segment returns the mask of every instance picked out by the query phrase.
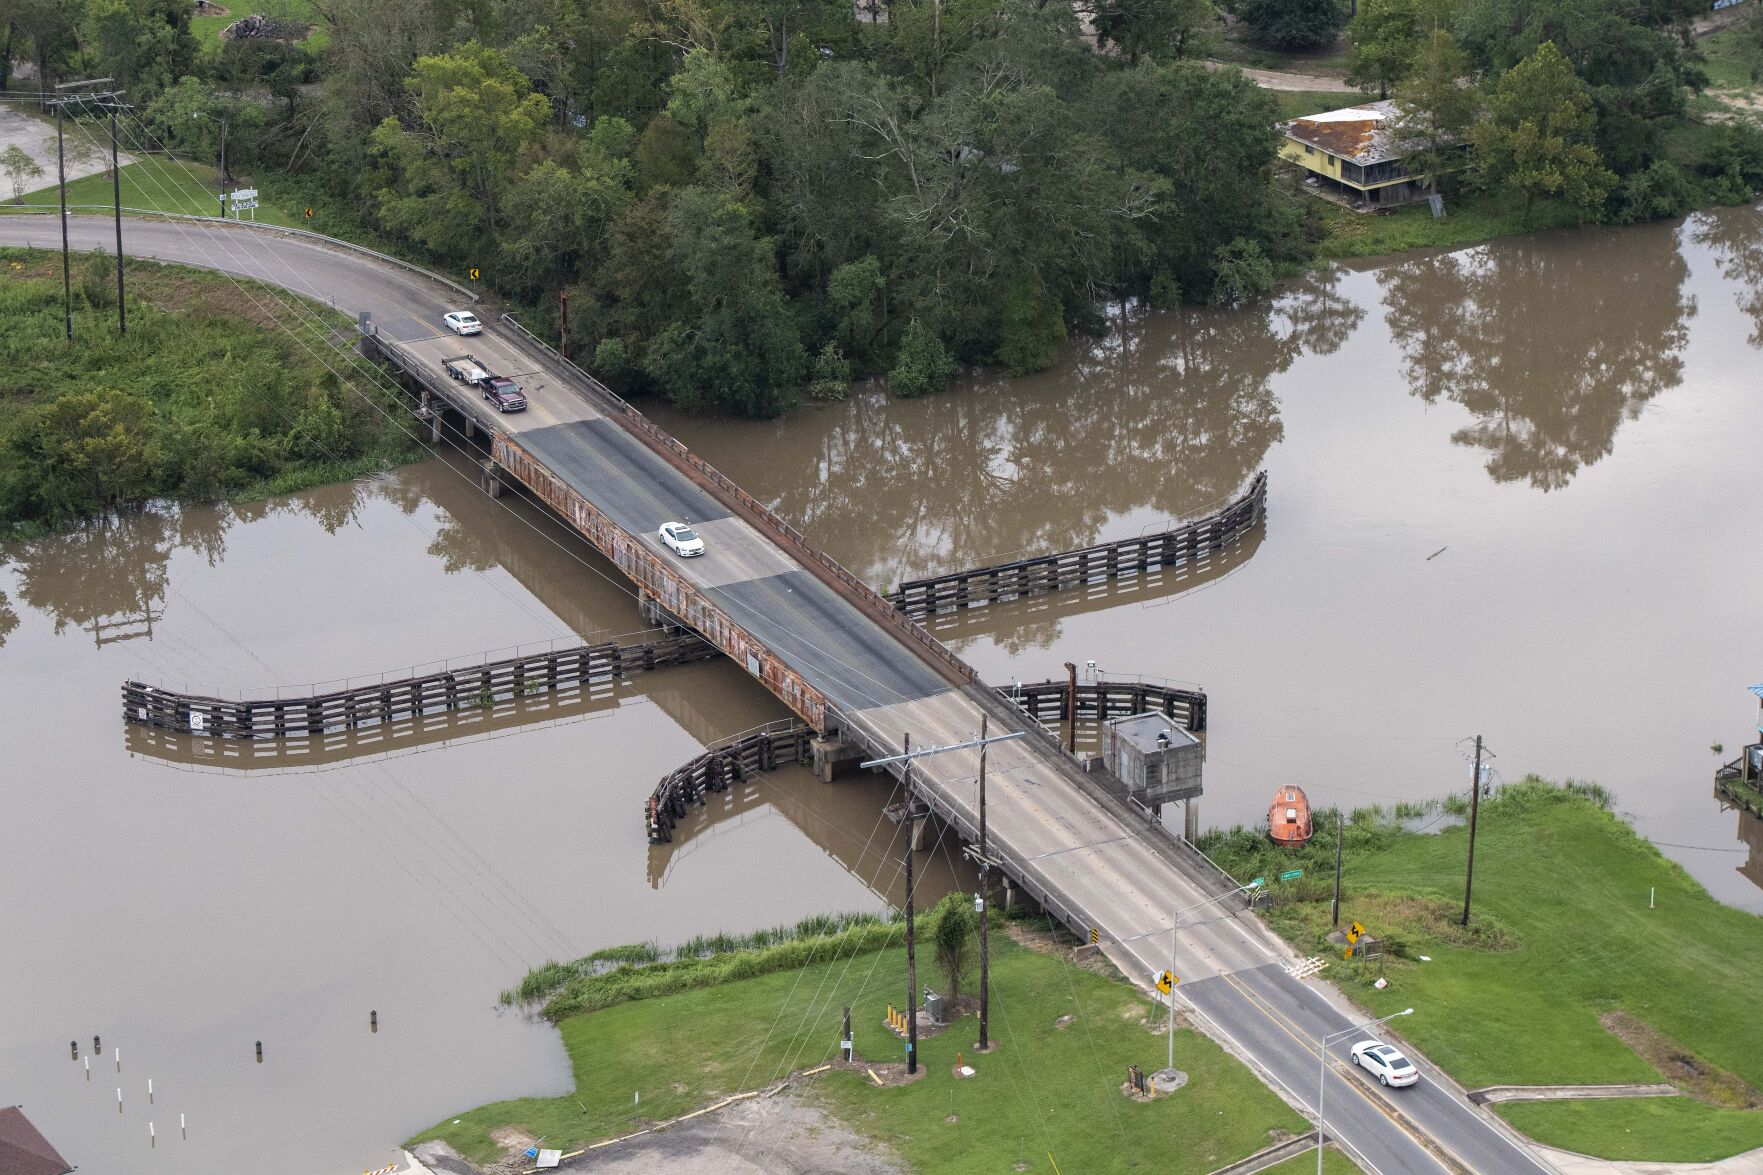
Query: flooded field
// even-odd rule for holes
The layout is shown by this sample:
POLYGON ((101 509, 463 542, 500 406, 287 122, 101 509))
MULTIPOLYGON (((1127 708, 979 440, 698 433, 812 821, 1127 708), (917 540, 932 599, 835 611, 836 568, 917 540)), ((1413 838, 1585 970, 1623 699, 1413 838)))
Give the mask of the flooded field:
MULTIPOLYGON (((1735 209, 1674 225, 1553 235, 1317 277, 1250 311, 1122 315, 1106 338, 1074 341, 1060 367, 1026 381, 980 380, 924 402, 890 401, 873 390, 769 424, 657 417, 872 583, 1133 534, 1211 507, 1264 467, 1271 477, 1268 530, 1226 573, 1161 596, 1109 591, 976 610, 937 629, 996 684, 1056 677, 1062 662, 1204 683, 1212 698, 1203 823, 1254 821, 1277 783, 1300 781, 1318 804, 1425 800, 1468 785, 1465 736, 1486 735, 1497 774, 1595 778, 1657 843, 1726 901, 1763 910, 1749 848, 1763 839, 1711 798, 1712 743, 1735 748, 1755 715, 1744 685, 1763 677, 1763 565, 1754 492, 1763 408, 1763 213, 1735 209)), ((783 716, 780 704, 724 662, 660 671, 559 707, 543 699, 354 756, 222 758, 205 744, 132 738, 120 721, 118 687, 125 677, 228 694, 386 671, 527 643, 629 634, 640 627, 632 595, 614 570, 518 499, 483 497, 468 465, 440 461, 252 507, 167 510, 0 551, 0 712, 7 714, 0 867, 0 1085, 85 1172, 350 1172, 381 1165, 396 1141, 456 1108, 568 1085, 556 1035, 494 1006, 495 993, 535 963, 638 939, 674 940, 898 901, 901 887, 886 785, 781 772, 721 797, 669 847, 644 843, 640 805, 657 779, 713 739, 783 716), (89 1082, 68 1041, 87 1053, 103 1037, 89 1082)), ((962 883, 947 845, 919 873, 928 896, 962 883)))

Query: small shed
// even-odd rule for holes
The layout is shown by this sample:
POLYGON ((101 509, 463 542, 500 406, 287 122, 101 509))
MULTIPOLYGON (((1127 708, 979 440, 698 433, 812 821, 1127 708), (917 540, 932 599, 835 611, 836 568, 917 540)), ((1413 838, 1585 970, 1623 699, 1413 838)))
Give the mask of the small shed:
POLYGON ((25 1116, 20 1106, 0 1107, 0 1175, 68 1175, 73 1169, 25 1116))
POLYGON ((1103 755, 1106 766, 1122 779, 1136 797, 1149 805, 1195 798, 1201 794, 1204 751, 1199 739, 1166 714, 1149 712, 1107 721, 1103 731, 1103 755))

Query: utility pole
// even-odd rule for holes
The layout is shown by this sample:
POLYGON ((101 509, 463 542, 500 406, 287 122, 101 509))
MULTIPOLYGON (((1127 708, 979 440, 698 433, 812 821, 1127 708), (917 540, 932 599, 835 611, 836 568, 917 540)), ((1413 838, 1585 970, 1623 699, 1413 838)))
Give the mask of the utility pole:
MULTIPOLYGON (((906 1009, 908 1020, 907 1071, 910 1076, 917 1072, 917 985, 916 981, 913 838, 916 807, 911 789, 912 760, 907 758, 903 781, 906 795, 905 840, 904 857, 906 888, 905 904, 906 916, 906 940, 908 971, 908 991, 906 1009)), ((903 752, 910 754, 910 733, 903 735, 903 752)))
POLYGON ((1331 910, 1331 927, 1338 928, 1340 911, 1342 868, 1342 849, 1344 825, 1344 815, 1337 804, 1337 833, 1335 851, 1334 892, 1331 910))
POLYGON ((1474 770, 1472 785, 1471 806, 1464 905, 1462 925, 1468 927, 1470 915, 1475 841, 1481 784, 1481 770, 1483 747, 1483 738, 1479 734, 1475 739, 1474 770))
POLYGON ((126 322, 124 258, 120 209, 120 180, 117 125, 118 104, 113 95, 108 103, 111 138, 111 157, 113 181, 113 204, 115 229, 119 335, 126 335, 126 322))
POLYGON ((567 287, 560 289, 561 315, 561 353, 564 359, 569 359, 569 293, 567 287))
POLYGON ((911 791, 911 765, 917 759, 978 747, 980 752, 979 785, 979 841, 977 853, 974 846, 968 846, 966 855, 978 857, 981 871, 979 909, 981 916, 981 1049, 988 1048, 989 1006, 989 973, 987 937, 989 900, 987 885, 991 861, 984 851, 987 843, 985 793, 986 753, 990 743, 1016 740, 1025 736, 1023 731, 1015 731, 995 736, 987 734, 989 719, 982 712, 982 726, 979 738, 947 745, 926 747, 915 752, 911 750, 909 734, 905 736, 903 754, 862 761, 859 766, 868 770, 903 761, 906 765, 904 781, 908 800, 903 808, 889 808, 889 818, 900 818, 895 814, 903 811, 908 824, 908 833, 905 865, 907 881, 907 936, 909 979, 909 1008, 913 1009, 910 1030, 912 1047, 909 1057, 909 1072, 916 1072, 916 992, 913 916, 913 870, 910 821, 917 815, 918 808, 911 791))
POLYGON ((66 341, 71 343, 73 339, 71 316, 71 289, 68 217, 66 194, 65 156, 63 133, 64 100, 57 99, 56 104, 57 118, 58 174, 64 282, 64 317, 66 341))
MULTIPOLYGON (((72 343, 70 251, 66 189, 64 129, 64 109, 69 97, 64 95, 66 91, 108 83, 111 79, 107 77, 58 84, 55 88, 59 95, 54 100, 57 116, 58 183, 61 226, 64 287, 64 323, 66 340, 72 343)), ((85 96, 79 96, 82 103, 85 96)))
POLYGON ((980 996, 978 1049, 983 1052, 989 1048, 989 965, 988 942, 989 918, 989 861, 987 854, 986 793, 987 735, 989 716, 982 713, 980 736, 978 784, 978 846, 980 862, 979 880, 980 948, 980 996))

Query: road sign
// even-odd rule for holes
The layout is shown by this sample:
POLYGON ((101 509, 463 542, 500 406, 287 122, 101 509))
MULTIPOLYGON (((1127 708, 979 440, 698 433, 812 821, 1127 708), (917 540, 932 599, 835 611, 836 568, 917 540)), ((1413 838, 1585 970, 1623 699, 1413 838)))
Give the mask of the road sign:
POLYGON ((1265 884, 1265 877, 1258 877, 1253 879, 1248 883, 1247 888, 1259 888, 1265 884))
POLYGON ((1089 934, 1089 940, 1092 945, 1099 944, 1099 928, 1091 927, 1089 934))
POLYGON ((238 189, 229 194, 230 207, 235 212, 250 210, 257 208, 259 194, 257 189, 238 189))
POLYGON ((478 280, 480 276, 480 269, 473 267, 468 270, 470 280, 474 282, 478 280))
POLYGON ((1179 982, 1179 978, 1174 976, 1171 971, 1165 970, 1157 974, 1155 982, 1158 991, 1164 994, 1169 994, 1174 986, 1179 982))
POLYGON ((1349 943, 1356 943, 1360 937, 1364 936, 1366 932, 1362 924, 1355 919, 1350 925, 1346 933, 1346 938, 1349 943))
POLYGON ((1280 875, 1280 881, 1287 881, 1299 879, 1304 872, 1300 869, 1295 869, 1282 872, 1280 875))
POLYGON ((309 206, 304 209, 304 217, 309 220, 313 217, 314 213, 313 209, 309 206))

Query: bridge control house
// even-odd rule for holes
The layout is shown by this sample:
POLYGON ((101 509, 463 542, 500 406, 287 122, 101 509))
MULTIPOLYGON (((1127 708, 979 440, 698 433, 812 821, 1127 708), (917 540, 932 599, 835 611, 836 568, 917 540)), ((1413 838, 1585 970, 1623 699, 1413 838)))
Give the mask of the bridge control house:
POLYGON ((1150 807, 1178 800, 1191 800, 1201 795, 1204 748, 1197 737, 1163 713, 1149 712, 1107 721, 1103 729, 1103 759, 1105 766, 1126 783, 1133 796, 1150 807))
POLYGON ((1280 156, 1306 170, 1305 186, 1316 194, 1355 210, 1370 211, 1398 206, 1425 197, 1422 186, 1409 176, 1395 141, 1394 126, 1401 113, 1394 101, 1378 101, 1290 120, 1280 126, 1285 136, 1280 156))

